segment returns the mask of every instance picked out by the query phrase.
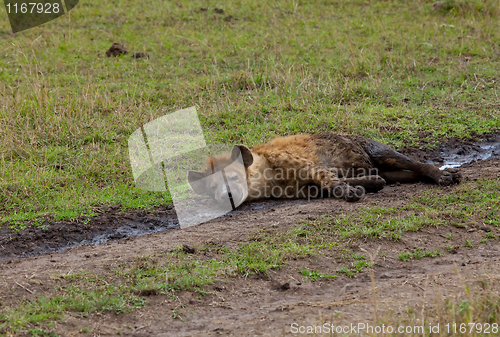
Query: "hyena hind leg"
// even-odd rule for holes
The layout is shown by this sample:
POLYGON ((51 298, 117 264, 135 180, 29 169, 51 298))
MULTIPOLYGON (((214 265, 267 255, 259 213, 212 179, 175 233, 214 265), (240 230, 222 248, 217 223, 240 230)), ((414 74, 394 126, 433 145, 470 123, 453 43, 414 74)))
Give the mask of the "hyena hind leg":
POLYGON ((401 171, 411 171, 417 175, 430 178, 440 185, 446 186, 459 183, 461 180, 461 176, 457 169, 449 169, 441 171, 434 165, 412 160, 408 157, 383 144, 373 140, 364 138, 359 140, 365 150, 369 155, 377 168, 382 172, 401 171))
POLYGON ((378 175, 372 175, 368 176, 364 176, 353 178, 343 178, 339 180, 346 183, 352 186, 362 186, 366 192, 370 193, 374 193, 379 191, 383 189, 386 184, 386 179, 378 175))
POLYGON ((320 186, 324 190, 321 192, 326 192, 327 196, 343 199, 349 202, 353 202, 358 201, 364 197, 364 191, 359 184, 351 184, 343 179, 339 179, 330 169, 323 167, 311 165, 307 171, 307 176, 315 185, 320 186))
POLYGON ((395 171, 381 171, 380 174, 386 181, 389 184, 398 183, 396 182, 403 183, 410 183, 419 181, 420 177, 422 176, 412 171, 406 170, 397 170, 395 171))

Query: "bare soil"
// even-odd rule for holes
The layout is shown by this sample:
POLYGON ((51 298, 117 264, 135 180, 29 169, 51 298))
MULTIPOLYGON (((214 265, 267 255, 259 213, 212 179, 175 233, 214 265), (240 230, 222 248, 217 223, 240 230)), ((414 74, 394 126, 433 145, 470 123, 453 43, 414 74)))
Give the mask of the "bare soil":
MULTIPOLYGON (((341 275, 334 279, 311 282, 296 271, 303 269, 318 270, 333 274, 345 263, 328 254, 289 261, 281 270, 271 271, 266 275, 251 275, 247 277, 229 277, 208 287, 209 294, 198 298, 198 294, 190 292, 177 293, 179 299, 157 294, 143 294, 148 301, 145 307, 129 314, 91 315, 85 318, 70 316, 55 324, 54 331, 63 336, 75 336, 84 326, 91 332, 78 334, 85 336, 102 335, 161 336, 210 336, 214 335, 269 336, 291 335, 290 324, 319 325, 326 321, 336 325, 373 321, 375 304, 379 317, 391 313, 396 316, 404 314, 408 307, 419 308, 436 299, 444 297, 452 298, 463 292, 460 277, 474 284, 486 271, 500 278, 500 248, 497 239, 478 244, 487 229, 496 235, 500 234, 499 227, 471 224, 468 228, 452 227, 427 228, 416 232, 405 232, 400 241, 380 240, 358 240, 352 247, 354 252, 367 255, 363 250, 370 252, 380 251, 375 260, 374 270, 376 291, 376 305, 373 301, 372 285, 368 271, 351 278, 341 275), (445 243, 453 245, 457 248, 440 257, 402 262, 397 257, 401 252, 423 247, 429 250, 441 249, 445 243), (463 245, 465 239, 471 240, 475 247, 466 249, 463 245), (452 240, 445 238, 453 232, 452 240), (179 300, 187 305, 179 307, 179 300), (177 318, 172 317, 175 309, 177 318)), ((3 303, 12 303, 21 298, 33 298, 39 294, 50 294, 55 284, 54 275, 83 271, 106 272, 125 262, 132 262, 139 256, 161 254, 184 244, 195 247, 207 242, 233 247, 249 238, 255 231, 270 227, 285 230, 303 220, 334 212, 355 212, 375 201, 387 207, 405 205, 408 199, 432 186, 424 183, 392 185, 375 194, 368 194, 361 203, 349 203, 333 199, 320 199, 307 202, 275 202, 246 205, 244 209, 204 224, 183 230, 173 229, 134 238, 109 238, 108 242, 98 245, 83 245, 59 252, 47 253, 69 244, 74 244, 86 236, 90 239, 96 230, 112 233, 114 229, 126 225, 156 223, 166 228, 175 226, 172 209, 166 208, 154 214, 138 212, 123 214, 109 208, 87 224, 62 222, 51 225, 46 231, 30 230, 9 235, 4 228, 0 234, 0 247, 4 259, 0 263, 0 294, 3 303), (38 253, 42 255, 21 258, 15 256, 38 253)), ((466 165, 460 169, 465 181, 486 177, 500 178, 500 159, 491 159, 466 165)), ((455 187, 443 187, 444 191, 452 193, 455 187)))

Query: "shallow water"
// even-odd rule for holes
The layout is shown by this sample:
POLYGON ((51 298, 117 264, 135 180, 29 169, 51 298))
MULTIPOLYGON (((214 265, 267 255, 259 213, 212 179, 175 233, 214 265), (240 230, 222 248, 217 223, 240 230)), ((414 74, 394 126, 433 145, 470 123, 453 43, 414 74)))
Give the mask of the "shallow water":
POLYGON ((441 170, 448 168, 454 168, 477 161, 498 158, 500 158, 500 141, 493 141, 471 145, 467 145, 454 149, 450 149, 441 152, 441 156, 444 160, 439 162, 441 170))
POLYGON ((179 228, 178 224, 177 219, 173 218, 166 221, 158 221, 147 223, 135 222, 131 222, 130 224, 119 227, 112 233, 106 233, 98 234, 88 240, 85 240, 80 243, 73 245, 73 247, 86 244, 95 245, 101 244, 110 241, 141 236, 147 234, 151 234, 164 231, 170 229, 174 229, 179 228))
MULTIPOLYGON (((103 232, 101 231, 93 233, 92 237, 83 241, 55 249, 50 250, 59 252, 82 245, 96 245, 105 243, 110 241, 114 241, 122 239, 138 237, 144 235, 157 233, 173 229, 180 229, 179 223, 175 215, 173 215, 167 218, 157 219, 151 219, 145 222, 131 221, 126 225, 120 226, 113 231, 103 232)), ((266 200, 249 203, 245 203, 236 210, 232 211, 214 219, 221 218, 238 214, 247 213, 265 210, 270 210, 276 207, 280 207, 307 202, 306 200, 266 200)), ((29 254, 24 256, 31 256, 29 254)))

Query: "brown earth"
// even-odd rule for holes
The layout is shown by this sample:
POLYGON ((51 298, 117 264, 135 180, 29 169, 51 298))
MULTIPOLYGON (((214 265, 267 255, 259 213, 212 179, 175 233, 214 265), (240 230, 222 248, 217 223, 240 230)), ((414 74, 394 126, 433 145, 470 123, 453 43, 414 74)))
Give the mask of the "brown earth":
POLYGON ((84 244, 97 244, 106 241, 114 241, 137 235, 137 233, 147 234, 169 229, 179 228, 173 207, 157 210, 153 213, 144 211, 118 212, 121 206, 117 205, 98 211, 99 215, 92 218, 82 218, 71 221, 52 221, 47 219, 38 227, 30 226, 26 229, 15 232, 9 229, 10 224, 4 224, 0 230, 0 262, 10 260, 15 257, 25 257, 57 252, 84 244))
MULTIPOLYGON (((340 276, 332 280, 309 281, 296 271, 302 269, 320 270, 324 273, 335 273, 342 265, 334 256, 323 255, 289 261, 280 271, 271 270, 267 275, 253 275, 246 277, 227 277, 222 281, 208 287, 209 293, 199 299, 195 293, 187 292, 178 293, 179 299, 163 295, 143 294, 148 301, 145 307, 129 314, 93 314, 86 318, 69 315, 64 320, 54 323, 54 331, 63 336, 88 335, 175 336, 207 335, 274 336, 291 335, 291 324, 308 325, 326 322, 343 325, 358 322, 373 322, 374 306, 369 272, 364 272, 352 278, 340 276), (92 329, 89 333, 77 333, 84 327, 92 329), (178 314, 177 319, 172 317, 175 309, 178 314), (187 303, 182 309, 180 302, 187 303)), ((3 303, 14 303, 19 298, 33 298, 39 294, 49 294, 55 285, 54 274, 76 273, 83 270, 104 273, 125 262, 133 262, 138 256, 163 254, 173 248, 185 244, 195 247, 208 242, 234 247, 258 230, 272 227, 283 231, 302 220, 334 212, 355 212, 375 201, 388 207, 403 205, 414 195, 432 186, 418 183, 398 186, 388 186, 376 194, 369 194, 361 203, 349 203, 333 199, 323 199, 248 212, 241 212, 184 230, 176 229, 154 234, 92 246, 82 246, 62 252, 27 258, 15 258, 0 264, 0 292, 3 303)), ((490 278, 500 278, 500 248, 497 240, 489 240, 483 244, 477 244, 486 229, 498 235, 500 230, 495 227, 486 228, 482 225, 477 228, 444 227, 423 229, 417 232, 406 232, 398 242, 386 240, 360 240, 349 247, 356 253, 374 252, 378 249, 386 254, 376 256, 374 269, 378 316, 391 312, 395 316, 402 315, 409 306, 419 310, 427 303, 442 297, 453 298, 464 291, 459 276, 470 284, 487 272, 490 278), (399 253, 421 247, 431 250, 442 249, 446 241, 458 247, 454 253, 446 252, 445 256, 403 262, 396 259, 399 253), (474 242, 475 248, 466 248, 462 245, 466 238, 474 242), (454 233, 452 241, 445 239, 450 233, 454 233)), ((500 177, 500 160, 496 159, 471 164, 461 169, 465 180, 487 177, 500 177)), ((452 194, 454 187, 445 187, 445 191, 452 194)))

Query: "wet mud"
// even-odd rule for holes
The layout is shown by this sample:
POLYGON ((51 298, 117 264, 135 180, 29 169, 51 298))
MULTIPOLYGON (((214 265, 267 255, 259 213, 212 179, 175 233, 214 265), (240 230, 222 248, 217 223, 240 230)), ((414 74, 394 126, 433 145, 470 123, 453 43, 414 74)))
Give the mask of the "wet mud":
POLYGON ((436 165, 441 169, 458 167, 483 160, 500 158, 500 132, 481 135, 474 135, 471 140, 463 140, 452 138, 445 142, 440 144, 434 149, 423 149, 412 147, 404 147, 398 150, 413 159, 436 165))

